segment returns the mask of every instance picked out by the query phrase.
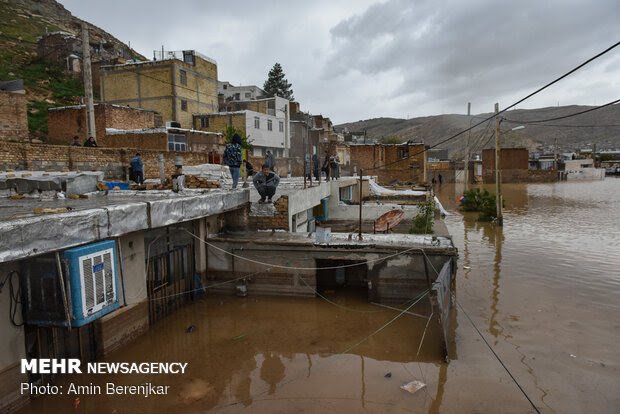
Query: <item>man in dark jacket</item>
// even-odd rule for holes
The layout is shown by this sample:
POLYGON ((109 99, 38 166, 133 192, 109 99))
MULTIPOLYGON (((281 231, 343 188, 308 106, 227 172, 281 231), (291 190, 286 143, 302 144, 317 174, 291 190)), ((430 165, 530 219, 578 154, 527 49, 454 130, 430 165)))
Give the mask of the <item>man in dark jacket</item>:
POLYGON ((140 153, 136 153, 134 157, 131 159, 130 164, 132 170, 133 180, 135 182, 138 184, 142 184, 144 181, 144 177, 143 162, 140 153))
POLYGON ((226 146, 224 153, 224 161, 229 167, 232 179, 233 180, 232 187, 234 189, 236 188, 239 180, 240 172, 240 168, 242 161, 242 141, 241 136, 235 133, 232 138, 232 142, 226 146))
POLYGON ((253 183, 258 192, 261 197, 258 203, 264 203, 267 197, 268 202, 271 202, 276 190, 280 180, 280 177, 274 172, 270 171, 268 164, 263 164, 261 171, 255 174, 253 178, 253 183))

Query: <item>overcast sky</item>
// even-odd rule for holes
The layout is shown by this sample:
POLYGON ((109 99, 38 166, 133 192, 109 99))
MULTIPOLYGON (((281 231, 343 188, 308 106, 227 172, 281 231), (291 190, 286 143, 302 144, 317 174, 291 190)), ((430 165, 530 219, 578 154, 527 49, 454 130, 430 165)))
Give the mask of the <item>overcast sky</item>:
MULTIPOLYGON (((101 27, 149 58, 163 45, 166 50, 194 49, 218 61, 218 77, 235 85, 255 84, 262 87, 268 72, 275 62, 280 62, 303 110, 331 117, 335 124, 383 116, 401 118, 448 113, 466 113, 467 102, 472 102, 472 113, 492 112, 495 101, 503 108, 620 40, 620 2, 616 0, 522 0, 518 1, 402 0, 227 1, 193 0, 112 0, 94 2, 81 0, 59 0, 75 16, 101 27)), ((598 105, 620 98, 620 51, 619 47, 570 77, 519 106, 525 108, 575 104, 598 105)))

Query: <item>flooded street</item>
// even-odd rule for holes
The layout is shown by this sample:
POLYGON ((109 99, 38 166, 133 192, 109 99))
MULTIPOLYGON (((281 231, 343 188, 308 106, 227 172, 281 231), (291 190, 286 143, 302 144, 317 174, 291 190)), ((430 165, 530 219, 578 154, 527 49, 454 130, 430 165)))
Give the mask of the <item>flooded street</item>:
MULTIPOLYGON (((293 412, 460 413, 527 413, 535 410, 479 336, 467 314, 542 413, 611 413, 620 411, 620 240, 620 179, 608 179, 598 182, 514 185, 504 185, 506 204, 503 230, 489 223, 477 223, 475 214, 462 215, 454 210, 462 188, 446 185, 436 191, 445 208, 454 213, 445 220, 460 254, 456 292, 455 333, 455 352, 449 364, 442 363, 432 326, 423 338, 426 318, 406 314, 384 329, 380 329, 399 313, 366 303, 365 292, 329 295, 339 307, 323 300, 250 296, 244 298, 210 295, 159 322, 134 343, 113 354, 107 361, 180 361, 189 363, 187 375, 120 375, 67 377, 58 382, 103 385, 110 381, 119 385, 146 382, 171 386, 168 396, 130 397, 80 396, 79 406, 70 395, 37 398, 19 413, 87 412, 92 413, 174 412, 179 413, 293 412), (398 387, 412 380, 423 381, 426 387, 412 395, 398 387)), ((410 311, 424 315, 430 313, 426 296, 410 311)))

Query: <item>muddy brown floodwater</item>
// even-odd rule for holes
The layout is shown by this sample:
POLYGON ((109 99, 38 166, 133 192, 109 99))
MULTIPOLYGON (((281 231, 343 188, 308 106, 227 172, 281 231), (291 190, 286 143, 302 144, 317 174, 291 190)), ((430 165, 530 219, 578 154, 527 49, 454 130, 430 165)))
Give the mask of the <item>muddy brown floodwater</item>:
MULTIPOLYGON (((544 413, 620 413, 620 178, 596 182, 517 185, 504 185, 506 204, 504 228, 476 223, 474 215, 462 215, 454 210, 462 188, 444 184, 437 192, 445 207, 455 214, 445 219, 460 254, 456 296, 459 303, 454 316, 454 351, 450 363, 441 363, 435 333, 429 330, 418 353, 426 320, 406 314, 361 344, 354 346, 399 313, 365 303, 364 292, 335 293, 330 297, 348 311, 319 299, 278 298, 250 296, 245 298, 214 296, 191 304, 155 325, 148 333, 110 357, 107 361, 181 361, 189 363, 187 375, 122 375, 65 377, 59 384, 137 384, 144 382, 171 386, 168 396, 133 397, 81 396, 78 408, 74 409, 75 395, 36 398, 22 413, 84 412, 89 413, 203 413, 263 412, 268 413, 326 412, 427 413, 527 413, 535 410, 478 335, 464 312, 469 316, 539 410, 544 413), (398 387, 413 380, 423 381, 426 387, 412 395, 398 387), (194 332, 186 333, 187 326, 195 325, 194 332)), ((424 300, 411 311, 421 313, 429 312, 424 300)))

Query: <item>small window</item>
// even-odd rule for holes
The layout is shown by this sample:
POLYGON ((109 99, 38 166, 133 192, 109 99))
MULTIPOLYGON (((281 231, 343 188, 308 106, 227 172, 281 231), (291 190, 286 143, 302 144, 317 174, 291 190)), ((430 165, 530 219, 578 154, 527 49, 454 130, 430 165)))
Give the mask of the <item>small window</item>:
POLYGON ((168 134, 168 147, 169 151, 183 152, 187 151, 187 144, 185 135, 181 134, 168 134))
POLYGON ((260 129, 260 119, 259 117, 255 117, 254 120, 254 125, 255 129, 260 129))
POLYGON ((223 86, 224 91, 225 90, 227 90, 227 86, 229 85, 225 84, 223 86))
POLYGON ((209 126, 209 118, 207 117, 201 117, 201 127, 204 128, 208 128, 209 126))
POLYGON ((251 94, 250 92, 246 92, 245 94, 245 98, 251 98, 251 94))
POLYGON ((180 81, 181 85, 186 86, 187 86, 187 72, 184 70, 180 70, 180 81))
POLYGON ((240 100, 240 93, 235 93, 234 95, 234 99, 236 100, 240 100))
POLYGON ((409 149, 407 148, 403 148, 405 149, 399 149, 399 157, 402 159, 409 158, 409 149))
POLYGON ((268 120, 267 123, 267 127, 268 131, 272 131, 273 129, 272 124, 272 120, 268 120))
POLYGON ((279 132, 284 132, 284 122, 280 121, 279 124, 279 132))
POLYGON ((187 100, 181 100, 181 110, 187 112, 188 108, 187 100))

